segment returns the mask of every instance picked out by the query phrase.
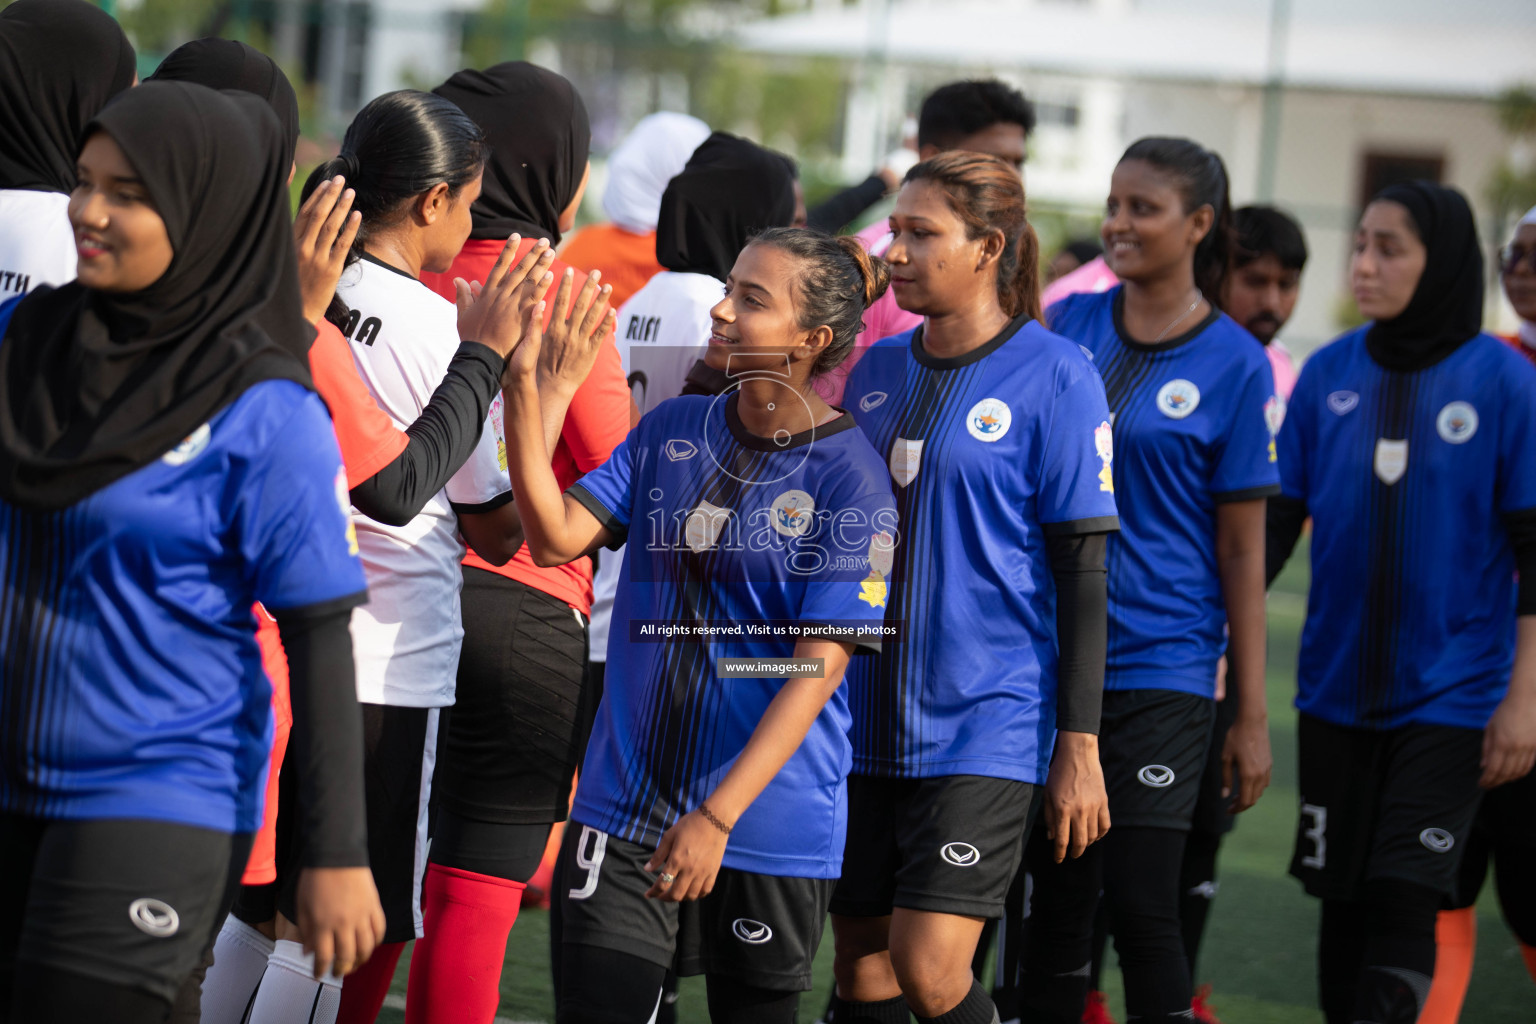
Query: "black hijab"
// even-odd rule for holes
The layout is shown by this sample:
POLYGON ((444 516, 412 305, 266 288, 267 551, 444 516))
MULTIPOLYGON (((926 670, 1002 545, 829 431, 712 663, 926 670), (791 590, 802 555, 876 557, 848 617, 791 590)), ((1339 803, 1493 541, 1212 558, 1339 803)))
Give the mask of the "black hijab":
POLYGON ((1479 333, 1482 325, 1483 266, 1473 213, 1460 192, 1425 181, 1414 181, 1387 186, 1371 201, 1390 201, 1402 205, 1408 212, 1427 251, 1426 265, 1409 303, 1402 313, 1390 320, 1373 322, 1366 335, 1366 347, 1373 360, 1386 369, 1407 372, 1419 370, 1438 363, 1479 333))
POLYGON ((282 69, 272 58, 243 42, 212 37, 187 42, 168 55, 147 81, 189 81, 219 90, 235 90, 251 93, 265 99, 282 125, 287 164, 292 165, 300 130, 298 102, 294 89, 282 69))
POLYGON ((695 151, 682 172, 672 179, 663 194, 657 228, 657 256, 659 264, 673 271, 706 274, 724 282, 751 236, 765 228, 789 226, 795 215, 794 180, 787 158, 729 133, 715 132, 695 151))
POLYGON ((85 0, 18 0, 0 12, 0 188, 68 193, 75 185, 75 163, 81 131, 112 97, 131 86, 136 72, 135 52, 115 19, 85 0))
POLYGON ((309 386, 307 354, 315 332, 303 318, 288 211, 287 164, 281 162, 280 125, 268 106, 254 95, 217 92, 192 83, 154 82, 129 90, 86 126, 86 139, 98 129, 113 138, 139 175, 164 222, 174 253, 165 275, 136 294, 94 291, 76 283, 32 292, 16 309, 0 346, 0 499, 40 511, 65 508, 161 456, 254 384, 266 379, 289 379, 309 386))
POLYGON ((503 239, 514 232, 533 237, 547 237, 553 245, 560 240, 559 217, 574 198, 585 173, 590 150, 591 133, 587 108, 570 82, 560 75, 524 61, 501 63, 483 71, 463 70, 432 91, 458 105, 485 133, 492 151, 479 197, 472 207, 472 239, 503 239))

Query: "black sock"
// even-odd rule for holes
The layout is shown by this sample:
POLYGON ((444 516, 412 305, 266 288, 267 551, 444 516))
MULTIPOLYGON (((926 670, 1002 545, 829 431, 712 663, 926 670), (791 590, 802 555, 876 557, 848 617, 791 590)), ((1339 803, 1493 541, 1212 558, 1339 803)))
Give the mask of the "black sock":
POLYGON ((973 980, 972 986, 963 1000, 956 1006, 942 1014, 932 1017, 916 1016, 920 1024, 998 1024, 999 1019, 996 1006, 984 988, 973 980))
POLYGON ((826 1022, 838 1024, 909 1024, 910 1012, 904 996, 898 996, 885 1000, 870 1002, 855 1002, 844 1000, 834 991, 829 1004, 826 1022))
POLYGON ((1365 889, 1366 931, 1361 970, 1353 1010, 1353 1021, 1372 1024, 1416 1024, 1434 974, 1436 958, 1435 921, 1441 901, 1440 893, 1427 887, 1397 880, 1367 882, 1365 889))
POLYGON ((708 1011, 712 1024, 795 1024, 800 995, 799 991, 762 988, 731 978, 711 974, 706 976, 708 1011))

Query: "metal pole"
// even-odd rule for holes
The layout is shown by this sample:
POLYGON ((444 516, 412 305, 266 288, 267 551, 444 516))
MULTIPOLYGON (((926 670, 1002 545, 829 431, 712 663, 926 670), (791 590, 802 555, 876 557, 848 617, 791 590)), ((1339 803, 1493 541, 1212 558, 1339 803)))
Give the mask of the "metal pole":
POLYGON ((1272 0, 1268 39, 1267 75, 1264 88, 1259 159, 1257 196, 1260 202, 1270 202, 1274 200, 1275 169, 1278 153, 1284 83, 1284 62, 1290 24, 1290 0, 1272 0))

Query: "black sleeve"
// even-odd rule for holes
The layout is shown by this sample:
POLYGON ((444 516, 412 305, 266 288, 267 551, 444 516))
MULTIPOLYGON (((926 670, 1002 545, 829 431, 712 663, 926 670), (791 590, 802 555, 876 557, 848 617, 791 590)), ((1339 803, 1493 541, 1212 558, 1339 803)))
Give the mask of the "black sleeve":
POLYGON ((1105 565, 1106 533, 1047 533, 1049 558, 1057 589, 1057 627, 1059 654, 1056 725, 1057 730, 1099 734, 1107 648, 1107 574, 1105 565))
POLYGON ((298 787, 298 823, 303 867, 352 867, 368 865, 363 769, 363 734, 361 710, 357 700, 352 644, 349 630, 350 608, 358 599, 314 608, 274 612, 288 663, 293 724, 283 771, 295 773, 298 787))
POLYGON ((367 517, 387 525, 403 526, 417 516, 428 500, 440 490, 472 454, 498 388, 505 361, 490 348, 475 342, 462 342, 444 377, 418 419, 407 428, 408 445, 394 461, 350 491, 351 503, 367 517))
POLYGON ((1508 514, 1504 517, 1506 526, 1515 557, 1518 577, 1517 615, 1536 615, 1536 509, 1528 509, 1508 514))
POLYGON ((1298 499, 1282 495, 1269 498, 1266 509, 1266 570, 1265 581, 1267 589, 1279 574, 1293 551, 1307 518, 1306 504, 1298 499))
POLYGON ((830 233, 836 233, 884 197, 886 190, 885 182, 877 175, 872 175, 862 183, 843 190, 808 210, 807 217, 808 227, 830 233))

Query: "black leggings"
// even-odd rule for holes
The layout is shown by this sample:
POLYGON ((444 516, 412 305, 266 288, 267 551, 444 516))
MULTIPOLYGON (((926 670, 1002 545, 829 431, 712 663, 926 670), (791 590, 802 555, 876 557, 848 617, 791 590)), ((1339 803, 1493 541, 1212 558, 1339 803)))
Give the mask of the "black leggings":
POLYGON ((430 863, 525 884, 540 867, 552 826, 547 824, 523 825, 479 821, 467 818, 448 808, 438 807, 429 859, 430 863))
POLYGON ((1318 949, 1318 972, 1320 999, 1328 1024, 1415 1024, 1422 1008, 1436 966, 1435 920, 1443 897, 1433 888, 1388 878, 1368 882, 1361 886, 1359 900, 1323 900, 1318 949))
MULTIPOLYGON (((557 1013, 557 1024, 646 1024, 657 1011, 668 969, 648 960, 618 951, 573 943, 564 945, 562 971, 566 977, 601 978, 603 983, 569 987, 563 992, 557 1013)), ((720 976, 706 975, 707 997, 711 1024, 795 1024, 800 992, 765 989, 720 976)))

